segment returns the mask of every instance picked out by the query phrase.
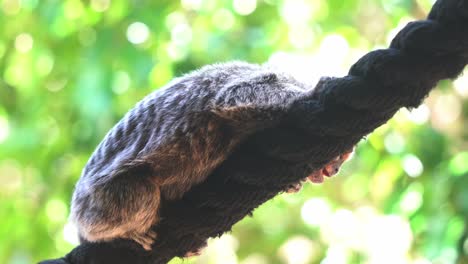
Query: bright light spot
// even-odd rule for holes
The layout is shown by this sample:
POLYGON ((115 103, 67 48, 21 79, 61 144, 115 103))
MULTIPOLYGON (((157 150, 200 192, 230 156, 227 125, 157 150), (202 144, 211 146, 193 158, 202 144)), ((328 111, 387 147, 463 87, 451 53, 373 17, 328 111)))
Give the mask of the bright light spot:
POLYGON ((314 33, 310 27, 308 26, 298 26, 291 28, 289 31, 288 37, 289 41, 294 47, 299 49, 308 47, 312 44, 314 33))
POLYGON ((187 24, 187 21, 185 16, 183 13, 179 12, 175 11, 177 12, 173 12, 168 15, 167 16, 165 20, 166 27, 169 29, 171 29, 178 25, 179 24, 187 24))
POLYGON ((365 244, 365 250, 370 259, 370 263, 402 263, 401 260, 404 259, 408 251, 411 247, 412 241, 412 233, 408 222, 398 216, 381 216, 375 218, 367 224, 364 230, 366 243, 365 244))
POLYGON ((355 213, 361 223, 362 224, 366 224, 363 222, 367 222, 370 218, 371 219, 375 218, 378 213, 377 212, 375 208, 370 206, 361 206, 355 210, 355 213))
POLYGON ((15 40, 15 47, 19 52, 24 53, 25 53, 31 50, 33 46, 33 39, 31 35, 27 33, 22 33, 18 35, 15 40))
POLYGON ((189 44, 192 39, 192 30, 187 24, 183 23, 182 24, 178 24, 174 27, 172 28, 171 33, 171 40, 177 45, 185 45, 189 44))
POLYGON ((81 1, 64 1, 63 7, 64 11, 63 11, 66 18, 68 18, 70 20, 78 19, 85 14, 85 7, 83 2, 81 1))
POLYGON ((389 153, 396 154, 400 153, 404 150, 405 146, 405 141, 403 137, 397 132, 390 132, 389 134, 385 136, 384 141, 385 148, 386 148, 389 153))
POLYGON ((260 254, 253 254, 251 255, 250 255, 241 262, 239 263, 242 264, 268 264, 269 262, 268 258, 260 254))
POLYGON ((330 74, 324 74, 320 66, 322 62, 315 57, 307 54, 300 54, 281 52, 275 52, 269 59, 268 64, 272 67, 277 68, 281 70, 290 74, 300 81, 307 83, 309 83, 313 88, 322 76, 330 76, 330 74))
POLYGON ((211 239, 208 241, 208 245, 209 245, 203 253, 204 255, 208 255, 210 260, 214 263, 237 264, 237 258, 235 252, 237 250, 239 243, 237 239, 233 235, 226 234, 219 238, 211 239))
POLYGON ((130 25, 127 30, 127 38, 131 43, 136 44, 141 44, 145 42, 148 38, 150 33, 149 29, 144 23, 140 22, 135 22, 131 24, 130 25))
POLYGON ((446 95, 442 95, 437 98, 434 107, 433 115, 435 124, 438 128, 443 128, 450 124, 454 122, 460 117, 462 108, 461 104, 459 99, 453 95, 448 94, 446 95))
POLYGON ((41 54, 37 60, 36 65, 36 71, 37 71, 39 75, 44 76, 48 75, 52 70, 53 68, 54 62, 53 58, 49 55, 41 54))
POLYGON ((202 0, 182 0, 181 3, 183 7, 183 8, 187 9, 198 10, 201 8, 202 4, 202 0))
POLYGON ((349 45, 346 39, 342 36, 338 34, 333 34, 326 36, 321 43, 319 52, 321 53, 328 54, 338 54, 333 56, 341 59, 346 56, 349 50, 349 45))
POLYGON ((459 153, 454 157, 450 160, 449 167, 450 171, 456 175, 461 175, 467 172, 468 172, 468 152, 463 152, 459 153))
POLYGON ((130 85, 130 78, 127 72, 122 71, 118 71, 115 75, 112 82, 112 90, 117 94, 121 94, 127 91, 130 85))
POLYGON ((359 207, 355 213, 345 209, 341 209, 336 211, 328 225, 322 226, 320 230, 323 240, 331 246, 323 263, 347 263, 350 252, 347 250, 359 251, 369 258, 369 263, 407 263, 400 261, 405 258, 408 251, 411 247, 412 239, 412 234, 408 222, 397 216, 382 216, 377 214, 374 208, 368 207, 359 207))
POLYGON ((1 116, 0 117, 0 143, 4 142, 8 137, 10 132, 10 129, 8 121, 5 117, 1 116))
POLYGON ((331 264, 348 263, 348 254, 347 250, 343 246, 337 245, 332 245, 328 248, 326 256, 320 264, 331 264))
POLYGON ((339 245, 348 248, 356 248, 360 243, 361 222, 357 215, 351 211, 346 209, 339 209, 333 214, 327 224, 322 225, 320 229, 321 236, 323 240, 328 244, 337 246, 339 245))
POLYGON ((408 112, 408 119, 417 124, 422 124, 426 123, 429 120, 430 116, 430 111, 427 105, 423 104, 422 103, 419 107, 408 112))
POLYGON ((338 209, 332 217, 329 226, 331 230, 331 242, 342 243, 347 244, 353 241, 356 237, 358 225, 359 223, 356 217, 352 211, 345 209, 338 209))
POLYGON ((422 204, 423 200, 423 198, 421 192, 414 190, 407 192, 403 197, 400 203, 401 208, 404 212, 408 213, 412 213, 418 209, 419 209, 422 204))
POLYGON ((79 243, 78 232, 76 227, 73 223, 69 222, 66 224, 65 225, 63 231, 63 236, 64 240, 68 242, 73 245, 78 245, 79 243))
POLYGON ((314 243, 309 238, 302 236, 296 236, 289 239, 281 246, 280 250, 280 256, 289 264, 303 264, 310 263, 311 259, 315 254, 316 249, 314 243))
POLYGON ((4 13, 8 15, 15 15, 19 13, 21 9, 21 7, 20 0, 4 0, 2 3, 2 8, 4 13))
POLYGON ((110 0, 92 0, 91 3, 91 8, 97 12, 103 12, 107 10, 110 6, 110 0))
POLYGON ((456 92, 463 97, 467 98, 468 96, 468 71, 465 71, 464 75, 463 75, 456 79, 453 83, 456 92))
POLYGON ((312 14, 312 8, 309 2, 302 0, 290 0, 282 2, 284 3, 281 9, 281 15, 289 25, 294 26, 306 24, 311 18, 312 14))
POLYGON ((83 28, 78 34, 78 39, 81 45, 85 46, 89 46, 93 44, 96 40, 96 32, 94 29, 90 28, 83 28))
POLYGON ((235 19, 234 15, 228 10, 226 9, 219 9, 213 14, 212 18, 212 22, 214 26, 222 30, 229 30, 234 25, 235 19))
POLYGON ((301 212, 302 219, 308 224, 314 226, 319 226, 328 221, 330 217, 332 212, 330 206, 326 200, 319 198, 313 198, 306 201, 302 207, 301 212))
POLYGON ((188 51, 186 47, 178 45, 176 45, 173 43, 169 43, 166 49, 169 56, 173 61, 180 61, 187 57, 188 53, 188 51))
POLYGON ((4 73, 4 81, 9 84, 15 86, 19 86, 23 83, 24 79, 24 69, 18 64, 14 64, 8 66, 4 73))
POLYGON ((417 177, 421 175, 423 171, 423 165, 419 158, 414 155, 410 154, 407 154, 403 159, 403 168, 407 174, 411 177, 417 177))
POLYGON ((322 71, 329 72, 328 76, 344 75, 347 74, 343 67, 343 63, 349 51, 349 45, 347 41, 343 36, 336 34, 332 34, 324 38, 320 46, 317 59, 321 62, 322 71))
POLYGON ((432 262, 427 259, 421 258, 415 260, 414 259, 413 264, 433 264, 432 262))
POLYGON ((436 264, 437 263, 456 263, 457 255, 458 255, 456 249, 454 248, 445 248, 441 250, 441 253, 439 257, 434 260, 436 264))
POLYGON ((239 14, 242 15, 248 15, 255 11, 257 4, 256 0, 234 0, 233 5, 234 10, 239 14))
POLYGON ((45 210, 46 210, 46 214, 49 220, 53 222, 59 222, 65 220, 67 215, 67 208, 64 202, 60 200, 56 199, 52 199, 47 202, 45 210))

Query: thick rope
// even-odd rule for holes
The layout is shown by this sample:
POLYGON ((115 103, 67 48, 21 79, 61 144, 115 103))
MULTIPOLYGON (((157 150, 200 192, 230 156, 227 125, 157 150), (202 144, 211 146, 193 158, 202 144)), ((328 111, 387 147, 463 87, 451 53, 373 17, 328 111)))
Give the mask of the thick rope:
POLYGON ((166 263, 171 259, 203 245, 207 238, 219 236, 230 230, 232 226, 262 204, 275 196, 289 185, 305 177, 313 170, 321 167, 337 155, 346 151, 375 129, 385 123, 402 107, 412 108, 418 106, 438 81, 458 76, 468 62, 468 0, 438 0, 426 20, 409 23, 393 40, 389 48, 368 53, 352 66, 348 76, 341 78, 324 78, 310 96, 299 99, 292 104, 283 121, 277 126, 255 134, 240 146, 206 181, 192 189, 180 200, 164 204, 160 211, 161 221, 155 228, 158 238, 151 253, 146 253, 132 241, 121 240, 105 243, 86 243, 77 247, 62 259, 47 261, 41 263, 157 263, 166 263))

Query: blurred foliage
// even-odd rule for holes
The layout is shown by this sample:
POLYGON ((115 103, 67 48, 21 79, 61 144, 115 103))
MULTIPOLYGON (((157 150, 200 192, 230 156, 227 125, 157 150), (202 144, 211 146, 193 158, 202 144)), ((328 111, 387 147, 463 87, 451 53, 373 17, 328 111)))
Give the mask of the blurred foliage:
MULTIPOLYGON (((206 64, 237 59, 261 63, 270 60, 296 71, 300 75, 313 81, 322 75, 343 75, 354 61, 369 50, 386 46, 397 30, 411 20, 423 18, 432 5, 430 0, 186 0, 177 1, 121 0, 0 0, 0 263, 29 263, 66 254, 76 243, 74 229, 67 221, 72 190, 90 154, 106 133, 138 100, 174 77, 206 64)), ((202 256, 182 263, 334 263, 468 263, 467 221, 468 217, 468 130, 465 126, 468 116, 468 76, 453 82, 443 81, 420 108, 410 111, 402 109, 390 123, 380 128, 358 147, 354 159, 345 165, 339 176, 321 185, 308 185, 299 193, 279 196, 256 210, 253 217, 245 219, 235 226, 232 233, 212 240, 202 256)))

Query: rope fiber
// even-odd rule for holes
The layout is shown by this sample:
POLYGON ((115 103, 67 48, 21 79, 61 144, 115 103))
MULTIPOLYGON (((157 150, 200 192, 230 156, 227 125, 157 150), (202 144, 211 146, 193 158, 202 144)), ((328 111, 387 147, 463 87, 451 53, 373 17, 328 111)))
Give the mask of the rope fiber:
POLYGON ((252 213, 254 209, 275 196, 289 185, 305 177, 312 168, 319 168, 335 157, 349 149, 378 127, 385 123, 402 107, 413 108, 419 105, 440 80, 457 78, 468 62, 468 0, 437 0, 426 20, 411 22, 396 35, 389 48, 373 51, 364 56, 352 66, 347 76, 340 78, 322 78, 311 96, 296 100, 288 110, 283 120, 276 126, 257 132, 240 145, 231 156, 202 183, 194 187, 180 200, 164 203, 160 211, 161 221, 154 228, 158 236, 151 252, 146 252, 132 240, 117 240, 109 242, 81 244, 63 258, 40 262, 44 264, 73 264, 166 263, 175 257, 181 257, 187 252, 203 245, 208 238, 219 236, 229 231, 234 224, 252 213))

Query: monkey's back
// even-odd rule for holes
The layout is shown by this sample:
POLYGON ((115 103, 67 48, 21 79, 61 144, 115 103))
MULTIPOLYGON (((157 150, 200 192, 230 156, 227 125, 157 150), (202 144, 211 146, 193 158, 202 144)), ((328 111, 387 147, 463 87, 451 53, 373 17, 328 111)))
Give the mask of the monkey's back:
POLYGON ((223 104, 237 104, 237 100, 260 100, 267 104, 275 104, 277 99, 281 103, 302 93, 304 84, 298 83, 292 78, 281 76, 280 80, 275 79, 265 88, 252 87, 248 93, 241 89, 247 89, 240 84, 240 89, 226 89, 260 74, 269 74, 263 66, 239 62, 207 66, 174 80, 162 88, 148 95, 124 116, 109 132, 96 149, 84 169, 76 190, 82 192, 92 192, 97 183, 103 183, 131 164, 137 162, 148 163, 163 185, 163 195, 170 199, 178 197, 195 184, 201 181, 226 158, 235 146, 246 135, 232 127, 227 121, 212 112, 217 109, 219 102, 223 104), (271 92, 263 93, 255 94, 257 89, 271 89, 271 92), (293 86, 297 88, 290 89, 284 86, 293 86))
POLYGON ((71 218, 77 225, 81 237, 90 241, 109 240, 117 237, 133 239, 145 247, 149 248, 154 236, 148 228, 158 222, 158 210, 162 201, 181 198, 190 188, 206 179, 211 172, 221 164, 244 139, 256 131, 272 126, 281 119, 292 101, 306 94, 311 85, 301 83, 292 77, 264 66, 235 62, 204 67, 199 70, 175 79, 163 88, 148 95, 124 116, 109 132, 98 146, 87 163, 77 184, 72 199, 71 218))

